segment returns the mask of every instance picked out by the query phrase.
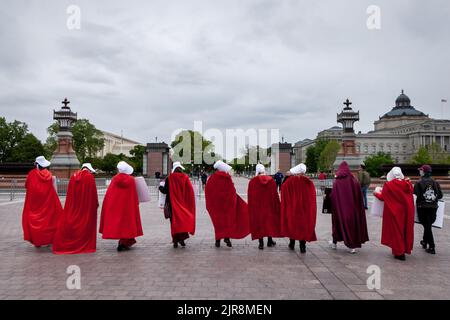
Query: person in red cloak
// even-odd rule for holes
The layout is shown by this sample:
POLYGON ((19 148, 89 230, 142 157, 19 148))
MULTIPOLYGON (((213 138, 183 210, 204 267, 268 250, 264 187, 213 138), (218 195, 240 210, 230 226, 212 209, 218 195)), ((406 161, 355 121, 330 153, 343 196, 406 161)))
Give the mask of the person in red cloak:
POLYGON ((375 192, 374 195, 380 200, 384 202, 381 243, 391 248, 393 254, 396 259, 405 261, 405 254, 411 254, 414 238, 414 217, 415 213, 413 193, 414 189, 409 179, 405 179, 400 167, 395 167, 387 174, 387 181, 380 192, 375 192))
POLYGON ((231 177, 229 173, 232 167, 221 161, 217 161, 214 165, 215 173, 211 175, 206 184, 205 191, 206 208, 211 218, 215 231, 216 247, 220 247, 220 242, 223 238, 228 247, 232 247, 230 238, 237 239, 245 238, 250 233, 249 226, 249 216, 247 203, 237 194, 231 177))
POLYGON ((259 239, 259 249, 264 249, 264 237, 268 237, 267 246, 271 247, 276 245, 276 242, 271 238, 276 237, 281 237, 280 222, 280 201, 277 189, 277 185, 275 181, 272 177, 265 175, 265 167, 261 164, 256 165, 256 176, 249 181, 248 190, 248 207, 250 219, 250 228, 252 239, 253 240, 259 239))
POLYGON ((24 236, 24 240, 28 241, 36 247, 51 245, 55 234, 58 218, 62 215, 63 211, 62 206, 54 186, 54 181, 51 173, 47 168, 52 164, 42 156, 38 156, 35 162, 36 168, 30 171, 27 177, 25 185, 26 189, 26 194, 22 218, 22 224, 24 236))
POLYGON ((173 247, 177 248, 179 243, 183 248, 186 245, 184 240, 189 239, 189 234, 194 235, 195 231, 195 221, 196 215, 195 200, 195 196, 191 181, 187 175, 182 172, 184 169, 180 162, 174 162, 173 165, 172 173, 166 178, 164 186, 160 186, 159 189, 163 194, 166 194, 166 203, 171 213, 171 230, 173 247))
POLYGON ((64 213, 59 220, 53 244, 53 254, 71 254, 92 253, 96 251, 97 225, 97 212, 99 204, 97 190, 94 176, 95 171, 90 163, 84 163, 80 171, 75 172, 72 176, 69 183, 66 200, 64 208, 64 213))
POLYGON ((289 248, 295 250, 295 242, 297 239, 300 243, 300 253, 306 253, 306 242, 311 242, 317 240, 315 229, 317 212, 316 195, 315 187, 312 181, 305 176, 306 170, 306 166, 302 163, 289 170, 290 174, 281 187, 281 231, 282 235, 290 239, 289 248))
POLYGON ((111 183, 106 192, 102 208, 100 224, 100 231, 103 239, 119 239, 117 250, 121 251, 130 249, 136 242, 135 238, 143 235, 140 215, 138 195, 136 189, 135 179, 131 175, 133 172, 133 168, 122 160, 117 166, 119 173, 112 179, 111 183))
POLYGON ((332 249, 336 249, 338 241, 344 241, 345 245, 350 249, 350 253, 356 253, 356 248, 361 248, 361 245, 369 240, 368 235, 363 196, 359 182, 352 174, 346 161, 343 161, 340 165, 336 174, 336 178, 334 182, 331 194, 332 208, 332 234, 333 240, 329 242, 332 249))

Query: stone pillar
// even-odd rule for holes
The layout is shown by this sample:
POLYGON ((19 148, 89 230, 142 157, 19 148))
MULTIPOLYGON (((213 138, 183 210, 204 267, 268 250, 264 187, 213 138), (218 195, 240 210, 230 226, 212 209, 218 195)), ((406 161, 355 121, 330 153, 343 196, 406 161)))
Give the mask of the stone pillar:
POLYGON ((154 178, 158 175, 162 178, 167 176, 171 172, 172 166, 172 162, 169 155, 170 148, 166 143, 162 142, 163 143, 148 143, 146 149, 144 156, 145 158, 144 163, 146 166, 144 169, 144 175, 150 178, 154 178))
POLYGON ((279 169, 283 174, 287 171, 292 167, 293 156, 292 145, 289 143, 276 143, 271 145, 271 174, 275 174, 279 169))
POLYGON ((77 119, 77 114, 72 112, 68 104, 71 102, 66 99, 62 103, 65 105, 59 110, 54 112, 54 120, 57 120, 59 125, 59 131, 57 134, 58 145, 51 160, 51 172, 57 177, 63 179, 69 179, 74 172, 80 169, 80 163, 77 158, 75 151, 73 149, 73 138, 71 130, 73 124, 77 119))

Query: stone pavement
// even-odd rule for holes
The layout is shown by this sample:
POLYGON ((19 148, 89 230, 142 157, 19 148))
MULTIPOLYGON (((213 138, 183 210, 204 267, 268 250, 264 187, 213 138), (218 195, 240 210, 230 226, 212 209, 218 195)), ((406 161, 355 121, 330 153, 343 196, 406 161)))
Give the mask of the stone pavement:
MULTIPOLYGON (((287 249, 287 239, 277 239, 277 247, 258 250, 256 241, 252 242, 249 238, 233 241, 233 248, 215 248, 213 228, 205 208, 204 199, 198 201, 196 235, 187 241, 187 248, 174 249, 170 242, 170 228, 155 200, 140 206, 145 235, 139 238, 136 247, 129 251, 117 253, 115 241, 98 239, 96 254, 57 256, 51 253, 50 248, 37 249, 22 240, 21 217, 23 202, 0 202, 0 299, 450 299, 450 250, 449 219, 443 230, 435 230, 438 254, 434 256, 427 254, 417 245, 423 229, 416 224, 414 252, 405 262, 394 260, 389 248, 380 245, 381 219, 368 216, 369 235, 371 240, 355 255, 349 254, 341 244, 336 251, 329 249, 328 242, 331 236, 331 223, 329 215, 318 213, 317 228, 318 241, 308 245, 306 254, 300 254, 297 246, 295 252, 287 249), (72 264, 81 268, 81 290, 70 290, 66 288, 67 268, 72 264), (375 264, 381 268, 381 290, 371 290, 366 286, 367 268, 375 264)), ((239 178, 234 181, 239 192, 246 193, 247 179, 239 178)), ((321 207, 321 200, 318 196, 318 206, 321 207)))

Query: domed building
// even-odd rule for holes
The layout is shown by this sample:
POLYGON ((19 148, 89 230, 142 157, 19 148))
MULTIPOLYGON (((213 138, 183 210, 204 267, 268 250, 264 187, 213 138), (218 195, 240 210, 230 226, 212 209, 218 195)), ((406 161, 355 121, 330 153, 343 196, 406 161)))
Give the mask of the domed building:
MULTIPOLYGON (((379 117, 374 123, 374 130, 366 133, 359 132, 355 136, 355 143, 356 151, 359 155, 362 163, 366 158, 379 152, 390 153, 396 163, 407 163, 416 153, 420 146, 428 146, 436 142, 443 150, 450 153, 450 120, 437 119, 433 119, 411 105, 411 99, 402 91, 395 101, 395 106, 388 112, 379 117)), ((336 139, 342 142, 343 128, 335 126, 319 132, 316 139, 336 139)), ((306 149, 315 143, 308 141, 308 143, 297 143, 294 147, 295 162, 298 163, 306 160, 306 149)))

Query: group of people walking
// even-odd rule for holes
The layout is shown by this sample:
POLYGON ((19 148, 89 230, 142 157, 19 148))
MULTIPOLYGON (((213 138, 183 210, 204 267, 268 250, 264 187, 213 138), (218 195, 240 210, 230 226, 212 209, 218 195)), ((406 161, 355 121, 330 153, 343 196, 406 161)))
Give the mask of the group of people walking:
MULTIPOLYGON (((264 238, 267 238, 267 247, 276 246, 275 238, 288 237, 290 249, 294 250, 298 240, 301 254, 306 252, 306 243, 316 241, 317 237, 315 232, 317 213, 316 190, 314 184, 306 175, 307 167, 302 163, 288 170, 279 189, 277 180, 266 174, 263 164, 256 165, 256 174, 248 184, 248 203, 237 194, 230 172, 232 167, 222 161, 217 161, 214 165, 215 171, 206 182, 205 191, 206 208, 210 216, 215 231, 215 246, 220 248, 222 239, 227 247, 232 247, 231 239, 242 239, 250 235, 252 240, 258 240, 259 249, 264 249, 264 238)), ((23 223, 24 239, 38 247, 52 244, 54 254, 70 254, 96 252, 97 211, 99 204, 94 175, 95 171, 89 163, 83 164, 81 170, 71 175, 64 209, 59 200, 49 170, 50 162, 43 157, 37 157, 36 168, 29 173, 26 183, 27 192, 23 212, 23 223)), ((413 193, 416 193, 420 221, 425 227, 424 237, 420 244, 430 253, 435 253, 435 247, 431 226, 436 218, 437 200, 443 197, 439 184, 431 178, 431 167, 424 165, 421 170, 422 179, 413 187, 410 181, 403 176, 400 168, 394 167, 387 177, 387 181, 382 189, 377 189, 374 195, 384 203, 381 244, 391 247, 395 258, 405 261, 405 254, 410 254, 413 246, 414 214, 413 193)), ((99 229, 103 239, 118 239, 117 251, 129 250, 136 242, 136 238, 143 235, 136 184, 132 176, 133 168, 123 160, 117 165, 118 173, 112 180, 108 188, 103 202, 99 229)), ((365 210, 366 204, 360 182, 353 175, 348 165, 344 160, 337 171, 329 199, 331 206, 332 233, 331 248, 336 250, 338 242, 343 242, 352 254, 365 243, 369 241, 365 210)), ((185 240, 195 234, 196 218, 196 202, 192 184, 181 163, 175 162, 171 173, 159 189, 166 196, 164 214, 171 224, 172 243, 175 248, 186 246, 185 240)))

